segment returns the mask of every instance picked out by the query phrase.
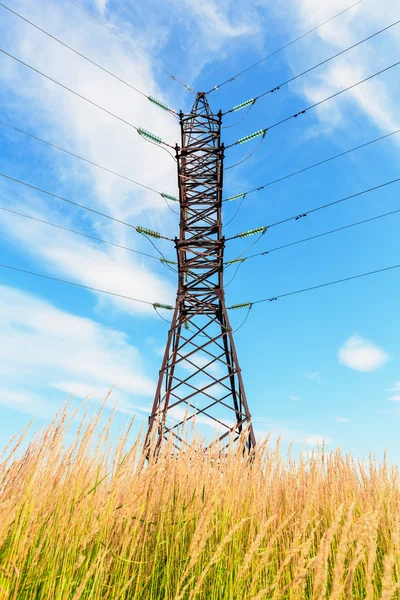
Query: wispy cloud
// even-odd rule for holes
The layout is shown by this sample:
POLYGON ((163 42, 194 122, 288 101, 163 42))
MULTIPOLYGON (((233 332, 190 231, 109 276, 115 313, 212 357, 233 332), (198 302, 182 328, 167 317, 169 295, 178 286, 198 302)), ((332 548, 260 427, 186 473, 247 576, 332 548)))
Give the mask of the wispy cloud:
POLYGON ((97 400, 103 400, 111 387, 115 385, 114 399, 119 398, 119 409, 131 413, 143 406, 143 410, 148 410, 148 402, 132 404, 131 398, 149 398, 154 393, 155 382, 145 374, 146 369, 140 352, 128 342, 127 335, 117 330, 102 325, 91 319, 76 316, 66 311, 60 310, 28 293, 6 286, 0 286, 0 310, 3 317, 0 326, 2 342, 0 349, 0 372, 3 384, 1 404, 32 414, 42 414, 49 411, 52 405, 35 390, 44 390, 47 398, 49 386, 69 394, 76 394, 80 397, 90 396, 97 400))
MULTIPOLYGON (((78 154, 161 191, 174 192, 176 188, 175 164, 169 155, 140 138, 135 131, 4 56, 1 60, 3 93, 6 109, 5 119, 78 154)), ((107 288, 115 292, 151 300, 172 295, 174 285, 168 282, 168 272, 160 269, 156 261, 150 262, 134 254, 89 242, 13 217, 1 219, 1 229, 15 246, 28 252, 38 271, 40 266, 52 274, 61 274, 85 285, 107 288)), ((127 120, 155 132, 172 143, 178 138, 178 127, 174 119, 128 88, 19 20, 3 11, 4 45, 20 58, 127 120)), ((38 164, 43 163, 43 168, 30 169, 29 161, 23 166, 9 165, 9 171, 34 184, 40 183, 45 170, 45 188, 134 224, 146 225, 153 229, 167 231, 174 226, 174 217, 159 196, 33 142, 32 151, 38 164)), ((31 0, 16 3, 16 9, 54 34, 147 93, 170 103, 157 84, 152 64, 139 54, 135 55, 128 48, 80 13, 71 30, 71 5, 46 1, 39 5, 31 0)), ((154 249, 130 228, 88 214, 36 193, 30 193, 16 185, 1 181, 2 202, 20 208, 37 216, 51 216, 54 221, 127 246, 153 253, 154 249)), ((142 312, 138 304, 110 299, 103 302, 108 306, 112 303, 120 310, 142 312)), ((11 139, 26 144, 26 139, 1 131, 11 139)), ((99 10, 106 5, 99 2, 99 10)))
POLYGON ((314 381, 321 384, 326 383, 326 381, 320 372, 316 371, 314 372, 302 372, 298 373, 298 376, 300 376, 306 379, 314 381))
POLYGON ((363 372, 372 372, 380 368, 386 364, 390 357, 384 350, 372 342, 365 339, 360 336, 355 334, 349 338, 339 350, 338 355, 339 363, 352 369, 363 372))
POLYGON ((270 436, 271 441, 276 441, 279 437, 283 442, 288 443, 302 444, 309 446, 316 446, 324 444, 329 445, 333 442, 329 437, 321 434, 309 433, 302 428, 292 424, 283 423, 268 419, 260 418, 256 418, 254 421, 254 427, 257 439, 262 439, 268 436, 270 436))
MULTIPOLYGON (((291 85, 292 91, 301 95, 311 102, 317 101, 370 75, 396 61, 391 58, 396 56, 400 48, 398 29, 394 28, 386 32, 304 77, 291 85)), ((351 90, 339 98, 319 107, 315 113, 318 119, 325 126, 319 131, 332 133, 333 129, 350 128, 349 114, 359 115, 383 131, 394 129, 400 124, 400 112, 399 108, 400 90, 398 74, 396 69, 351 90)), ((348 47, 396 20, 398 4, 395 0, 383 0, 378 4, 371 2, 364 2, 321 28, 313 35, 302 41, 302 52, 291 53, 293 71, 298 72, 316 63, 315 57, 318 56, 320 60, 348 47)), ((336 2, 334 8, 330 2, 321 2, 316 4, 314 0, 293 0, 283 6, 289 20, 296 20, 294 25, 300 32, 311 27, 347 7, 349 3, 344 0, 336 2)))
POLYGON ((393 396, 389 397, 389 400, 396 402, 400 402, 400 382, 396 382, 393 388, 389 388, 387 391, 396 393, 393 396))
POLYGON ((335 421, 340 423, 347 424, 351 422, 351 419, 341 416, 337 416, 339 417, 335 417, 335 421))

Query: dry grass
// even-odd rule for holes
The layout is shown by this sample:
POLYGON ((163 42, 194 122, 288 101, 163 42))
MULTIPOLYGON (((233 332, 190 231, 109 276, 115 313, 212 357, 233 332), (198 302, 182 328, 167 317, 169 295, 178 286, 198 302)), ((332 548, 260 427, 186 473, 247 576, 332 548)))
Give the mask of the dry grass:
POLYGON ((399 472, 386 464, 358 463, 338 452, 328 454, 322 449, 299 460, 282 459, 279 447, 271 448, 267 441, 258 447, 251 466, 239 451, 231 449, 223 465, 210 456, 205 459, 196 444, 180 458, 173 458, 168 447, 157 463, 146 464, 141 457, 140 439, 128 449, 126 433, 115 447, 109 439, 110 423, 99 431, 99 416, 81 425, 72 443, 67 444, 65 435, 76 421, 65 409, 44 433, 37 436, 21 457, 18 453, 19 440, 4 453, 0 470, 0 599, 93 599, 131 600, 262 599, 400 599, 400 503, 399 472))

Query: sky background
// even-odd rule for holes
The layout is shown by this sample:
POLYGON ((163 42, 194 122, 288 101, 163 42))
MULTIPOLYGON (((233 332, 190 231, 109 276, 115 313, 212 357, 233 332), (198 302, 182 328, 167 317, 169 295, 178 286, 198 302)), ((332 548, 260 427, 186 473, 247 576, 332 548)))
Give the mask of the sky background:
MULTIPOLYGON (((400 271, 393 271, 255 306, 235 338, 257 436, 281 435, 285 448, 290 441, 312 447, 325 439, 328 448, 354 452, 356 457, 367 457, 369 452, 399 463, 400 389, 400 321, 398 317, 400 271)), ((151 307, 0 268, 0 446, 34 417, 39 425, 48 421, 71 393, 76 404, 88 395, 95 407, 115 385, 108 405, 118 400, 118 419, 121 424, 136 413, 136 431, 147 421, 168 328, 151 307)), ((347 0, 287 0, 279 2, 218 0, 80 1, 86 10, 131 44, 124 43, 67 0, 7 0, 8 6, 151 96, 155 96, 177 110, 189 111, 194 97, 165 73, 166 69, 198 91, 209 89, 352 4, 347 0)), ((160 191, 177 194, 175 164, 167 152, 142 140, 133 129, 1 54, 0 120, 51 142, 160 191)), ((248 160, 224 173, 225 197, 245 191, 400 128, 400 65, 268 133, 260 147, 248 160)), ((0 263, 155 302, 174 303, 176 277, 158 261, 84 238, 0 210, 0 263)), ((400 213, 243 263, 226 292, 228 305, 257 300, 400 263, 400 213)), ((174 238, 178 220, 159 196, 0 125, 0 172, 133 223, 152 228, 174 238)), ((288 217, 399 177, 400 134, 247 196, 237 217, 226 227, 226 236, 288 217)), ((143 97, 0 7, 1 48, 139 127, 150 130, 172 145, 179 141, 178 121, 143 97)), ((400 18, 396 0, 364 0, 359 5, 208 96, 213 110, 223 111, 277 85, 400 18)), ((240 124, 223 130, 226 146, 400 60, 400 24, 259 101, 240 124)), ((0 205, 154 255, 155 249, 132 230, 0 177, 0 205)), ((268 231, 253 248, 259 252, 399 208, 400 182, 268 231)), ((226 150, 225 168, 243 160, 256 146, 256 142, 226 150)), ((236 258, 253 238, 228 242, 227 259, 236 258)), ((238 201, 225 204, 224 218, 227 223, 238 209, 238 201)), ((175 259, 173 247, 164 241, 158 245, 168 258, 175 259)), ((225 116, 226 127, 239 122, 244 112, 225 116)), ((240 325, 246 312, 231 313, 233 329, 240 325)))

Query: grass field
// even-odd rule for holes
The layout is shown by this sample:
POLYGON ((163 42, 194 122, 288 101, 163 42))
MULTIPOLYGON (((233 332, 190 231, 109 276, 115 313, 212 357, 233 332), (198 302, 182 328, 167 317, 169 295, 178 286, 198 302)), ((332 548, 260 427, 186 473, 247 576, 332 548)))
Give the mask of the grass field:
POLYGON ((206 459, 195 445, 179 458, 173 458, 169 447, 155 464, 146 464, 141 458, 140 438, 132 447, 127 447, 128 432, 116 445, 110 441, 110 423, 100 429, 100 415, 82 422, 71 444, 71 427, 76 428, 77 416, 65 411, 21 453, 23 441, 14 439, 1 458, 0 482, 0 598, 13 600, 142 599, 302 599, 400 599, 400 493, 398 469, 390 469, 386 463, 358 463, 338 451, 330 454, 320 450, 296 460, 282 457, 278 446, 272 447, 266 442, 258 446, 252 465, 232 449, 222 465, 209 455, 206 459))

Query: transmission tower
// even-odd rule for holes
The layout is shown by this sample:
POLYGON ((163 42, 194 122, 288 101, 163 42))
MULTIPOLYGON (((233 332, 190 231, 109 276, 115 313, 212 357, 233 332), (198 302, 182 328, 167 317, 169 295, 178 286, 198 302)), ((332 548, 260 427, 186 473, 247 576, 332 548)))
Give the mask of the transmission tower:
POLYGON ((176 146, 178 171, 180 213, 180 235, 175 240, 178 265, 178 287, 176 303, 160 372, 146 439, 147 446, 152 438, 156 452, 164 439, 172 434, 175 447, 180 450, 186 443, 182 436, 182 426, 195 418, 197 424, 213 424, 218 432, 212 443, 218 443, 232 434, 235 441, 246 428, 245 444, 249 451, 256 443, 246 398, 243 382, 225 302, 223 278, 224 238, 222 234, 222 195, 224 147, 220 140, 222 113, 212 114, 205 93, 198 93, 190 114, 180 113, 181 147, 176 146))

